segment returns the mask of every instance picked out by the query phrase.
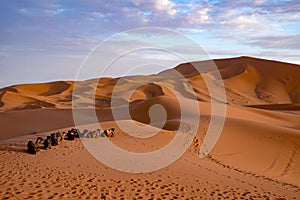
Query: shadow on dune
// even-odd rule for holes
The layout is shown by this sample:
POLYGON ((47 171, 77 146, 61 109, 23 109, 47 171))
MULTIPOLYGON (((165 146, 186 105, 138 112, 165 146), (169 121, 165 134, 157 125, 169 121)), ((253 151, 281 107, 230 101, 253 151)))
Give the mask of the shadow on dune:
POLYGON ((68 83, 64 81, 59 81, 57 82, 53 82, 49 88, 50 89, 46 92, 39 95, 43 96, 48 96, 60 94, 68 89, 71 85, 68 83))

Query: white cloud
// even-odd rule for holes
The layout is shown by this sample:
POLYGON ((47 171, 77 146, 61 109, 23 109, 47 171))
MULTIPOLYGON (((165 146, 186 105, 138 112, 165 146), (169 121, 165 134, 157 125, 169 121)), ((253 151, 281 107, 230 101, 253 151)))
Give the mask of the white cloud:
POLYGON ((201 23, 199 24, 206 23, 210 18, 210 17, 208 13, 209 9, 210 8, 203 8, 205 9, 197 10, 195 13, 195 17, 193 22, 196 23, 201 23))
MULTIPOLYGON (((276 35, 252 37, 248 44, 256 46, 259 46, 268 49, 296 49, 300 50, 300 34, 296 34, 298 35, 276 35)), ((299 55, 300 57, 300 52, 299 55)))
POLYGON ((209 24, 211 19, 211 17, 209 13, 210 12, 210 8, 204 5, 198 4, 189 4, 185 5, 178 5, 178 7, 180 6, 182 7, 180 11, 181 15, 177 17, 181 20, 178 21, 181 21, 181 26, 185 26, 188 25, 190 29, 191 28, 195 28, 195 26, 199 26, 205 24, 209 24))
POLYGON ((141 10, 146 11, 160 12, 164 12, 171 16, 175 16, 176 14, 175 3, 169 0, 152 0, 154 1, 142 0, 137 1, 135 0, 130 0, 131 3, 136 7, 141 10))
POLYGON ((21 15, 26 16, 31 16, 31 12, 26 8, 22 8, 18 9, 18 11, 21 15))
POLYGON ((257 16, 249 15, 242 15, 235 18, 229 19, 224 23, 230 25, 233 30, 238 31, 248 31, 252 29, 257 29, 261 30, 263 24, 257 19, 257 16))
POLYGON ((169 15, 174 16, 176 13, 175 4, 172 2, 168 0, 155 0, 154 2, 155 8, 159 11, 164 11, 168 13, 169 15))

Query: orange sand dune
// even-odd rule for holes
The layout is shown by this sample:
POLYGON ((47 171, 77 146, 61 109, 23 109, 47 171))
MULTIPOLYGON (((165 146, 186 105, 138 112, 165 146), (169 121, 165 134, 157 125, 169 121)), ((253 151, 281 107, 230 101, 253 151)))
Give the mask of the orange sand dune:
MULTIPOLYGON (((240 57, 229 59, 220 59, 214 60, 215 64, 221 71, 226 90, 227 98, 228 103, 238 105, 295 104, 300 102, 300 88, 297 81, 300 77, 299 66, 297 65, 248 57, 240 57)), ((61 81, 51 83, 11 86, 0 90, 0 110, 4 111, 9 110, 13 110, 51 107, 64 108, 71 108, 73 82, 70 81, 66 82, 61 81)), ((99 80, 95 79, 81 82, 77 90, 87 95, 96 85, 96 96, 97 106, 107 107, 107 103, 113 91, 118 90, 121 96, 127 89, 134 88, 137 83, 141 80, 149 82, 148 84, 137 89, 135 93, 131 96, 132 101, 148 99, 155 96, 164 95, 169 96, 173 93, 162 85, 158 85, 162 82, 175 86, 171 89, 177 89, 181 84, 181 79, 172 80, 172 75, 168 76, 170 69, 157 75, 147 76, 127 77, 120 79, 127 85, 123 89, 118 85, 117 89, 114 87, 119 79, 105 78, 99 80)), ((201 75, 193 68, 191 64, 182 64, 174 69, 187 77, 196 93, 200 101, 210 101, 210 96, 207 87, 203 78, 204 74, 214 74, 208 66, 212 64, 211 60, 192 63, 194 67, 198 68, 205 72, 201 75)), ((184 91, 180 91, 184 97, 189 98, 189 94, 184 91)), ((85 107, 88 105, 93 106, 89 101, 81 106, 85 107)))
MULTIPOLYGON (((64 81, 35 84, 16 85, 0 89, 0 160, 1 164, 0 177, 0 198, 25 199, 80 199, 84 198, 121 199, 282 199, 298 199, 300 195, 300 89, 299 85, 300 75, 300 66, 292 64, 247 57, 213 60, 222 75, 217 77, 215 69, 211 68, 212 61, 204 61, 182 64, 171 70, 167 70, 156 75, 93 79, 79 82, 64 81), (64 131, 74 126, 73 114, 80 113, 82 128, 87 124, 100 122, 101 128, 116 127, 116 136, 109 139, 111 143, 127 151, 138 153, 153 152, 165 146, 175 137, 181 121, 182 112, 187 113, 187 128, 194 119, 200 119, 197 133, 188 149, 180 158, 170 165, 154 172, 134 173, 126 173, 110 168, 94 158, 79 139, 72 141, 64 141, 58 146, 49 150, 42 150, 38 155, 31 155, 26 152, 27 140, 34 140, 38 136, 44 137, 57 130, 64 131), (212 102, 227 106, 225 123, 219 140, 207 157, 200 159, 199 153, 211 121, 212 102), (148 127, 139 135, 146 135, 155 130, 159 131, 156 135, 148 138, 136 138, 118 126, 120 122, 131 127, 133 122, 141 127, 148 127), (216 90, 221 88, 220 77, 224 81, 227 102, 211 98, 206 82, 209 78, 216 90), (156 105, 164 106, 164 112, 152 116, 151 109, 156 105), (192 104, 200 107, 200 115, 193 111, 192 104), (153 122, 153 128, 145 125, 153 122), (92 113, 97 117, 93 122, 92 113), (180 72, 181 76, 176 75, 175 71, 180 72), (114 112, 119 113, 115 117, 114 112)), ((116 153, 110 159, 121 160, 116 153)), ((184 129, 187 135, 192 130, 184 129)))
MULTIPOLYGON (((222 59, 218 59, 214 60, 215 64, 219 68, 227 90, 227 99, 229 103, 241 105, 255 104, 299 103, 299 97, 300 89, 296 80, 299 80, 300 76, 299 65, 280 62, 247 57, 238 57, 240 58, 222 59)), ((208 61, 203 61, 199 62, 182 64, 174 68, 187 77, 195 77, 201 70, 207 73, 213 74, 215 72, 209 70, 209 65, 212 64, 208 61), (208 71, 202 69, 208 68, 208 71), (200 70, 195 70, 194 67, 200 70)))

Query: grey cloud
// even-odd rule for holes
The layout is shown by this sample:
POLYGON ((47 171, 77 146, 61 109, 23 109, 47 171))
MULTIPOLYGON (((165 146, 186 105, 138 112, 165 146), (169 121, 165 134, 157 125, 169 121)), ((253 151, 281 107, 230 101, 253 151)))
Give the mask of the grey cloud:
POLYGON ((296 34, 298 35, 275 35, 271 36, 255 37, 251 38, 251 41, 248 42, 249 45, 255 46, 259 46, 264 48, 285 49, 300 49, 300 34, 296 34))

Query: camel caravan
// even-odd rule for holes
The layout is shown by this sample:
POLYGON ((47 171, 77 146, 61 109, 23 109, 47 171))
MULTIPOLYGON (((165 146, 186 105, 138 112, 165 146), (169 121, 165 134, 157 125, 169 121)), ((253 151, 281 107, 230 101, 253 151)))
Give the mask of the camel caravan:
POLYGON ((28 153, 33 154, 37 154, 40 150, 41 149, 48 150, 46 149, 51 149, 52 146, 56 146, 60 144, 63 140, 75 140, 75 138, 88 138, 109 137, 114 137, 115 133, 115 128, 105 129, 102 133, 100 129, 98 129, 95 131, 90 131, 86 129, 84 129, 81 133, 79 129, 71 128, 73 129, 68 130, 68 132, 60 132, 52 133, 44 139, 41 137, 37 137, 36 142, 30 141, 27 144, 27 149, 28 153))

